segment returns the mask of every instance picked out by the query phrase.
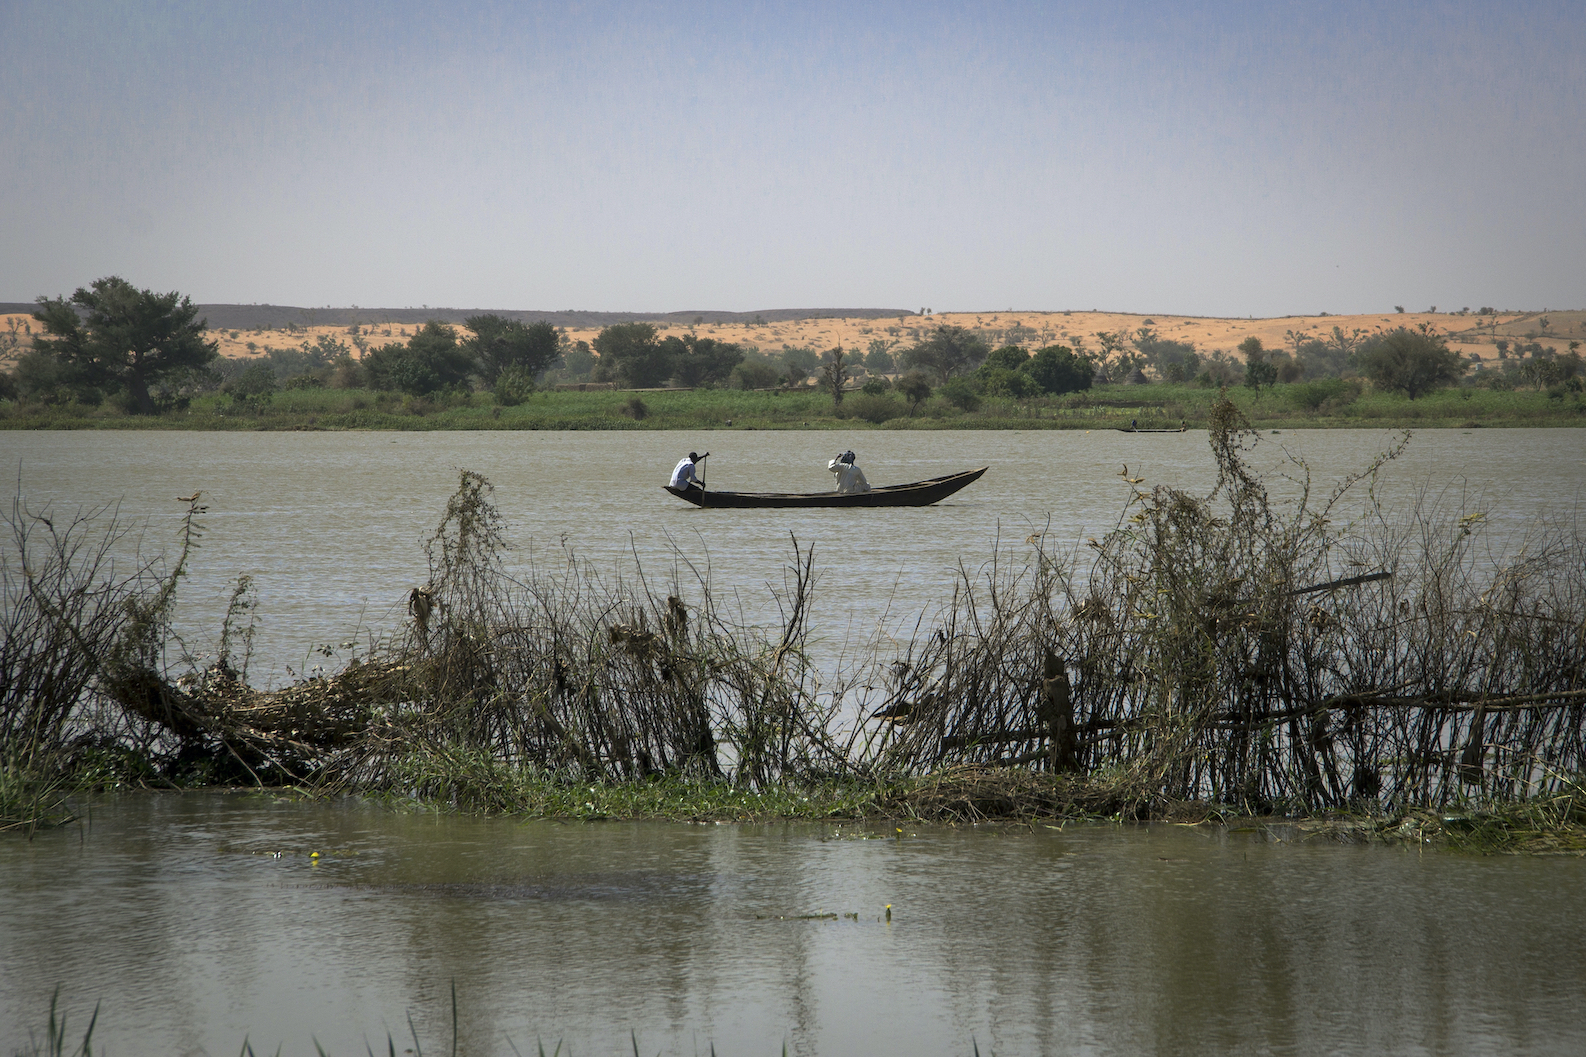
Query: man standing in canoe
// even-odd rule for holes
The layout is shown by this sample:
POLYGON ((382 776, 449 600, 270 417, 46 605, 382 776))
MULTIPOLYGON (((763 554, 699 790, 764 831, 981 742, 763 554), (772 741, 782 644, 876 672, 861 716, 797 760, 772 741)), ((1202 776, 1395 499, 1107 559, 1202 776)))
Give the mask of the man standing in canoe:
POLYGON ((862 469, 856 466, 854 451, 850 450, 834 458, 828 465, 828 470, 837 476, 836 490, 840 493, 861 493, 871 491, 862 469))
POLYGON ((699 488, 703 487, 696 473, 696 464, 708 457, 709 451, 703 456, 691 451, 687 456, 679 461, 672 472, 670 483, 670 487, 681 489, 686 489, 690 487, 699 488))

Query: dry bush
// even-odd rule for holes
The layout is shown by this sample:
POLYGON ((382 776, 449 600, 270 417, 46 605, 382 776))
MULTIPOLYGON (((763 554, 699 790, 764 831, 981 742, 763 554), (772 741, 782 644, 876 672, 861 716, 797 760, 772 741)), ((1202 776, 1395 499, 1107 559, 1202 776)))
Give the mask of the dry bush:
POLYGON ((1586 767, 1581 736, 1586 697, 1586 544, 1574 526, 1540 529, 1506 552, 1481 551, 1483 514, 1443 512, 1424 502, 1397 521, 1375 504, 1360 524, 1338 522, 1342 500, 1403 448, 1403 441, 1315 505, 1302 464, 1300 499, 1280 511, 1242 459, 1249 434, 1225 401, 1211 432, 1220 481, 1204 498, 1166 487, 1135 491, 1127 518, 1095 548, 1086 577, 1077 576, 1078 554, 1053 555, 1038 536, 1028 564, 999 557, 977 575, 965 574, 935 628, 911 641, 883 680, 888 696, 871 714, 867 740, 882 772, 916 774, 963 764, 1073 769, 1109 783, 1121 802, 1211 801, 1260 810, 1525 798, 1586 767), (1053 726, 1048 656, 1065 662, 1073 681, 1066 714, 1053 726))
POLYGON ((517 580, 504 569, 505 534, 486 479, 465 470, 428 547, 430 582, 410 595, 408 628, 338 674, 267 694, 250 689, 229 658, 168 682, 162 653, 171 596, 194 531, 191 509, 178 572, 162 579, 145 568, 120 581, 104 574, 108 541, 81 550, 81 536, 53 534, 23 581, 7 566, 7 669, 29 674, 4 695, 7 746, 89 736, 154 746, 167 762, 194 755, 231 761, 258 781, 307 781, 508 806, 513 773, 611 781, 669 773, 761 786, 846 776, 906 782, 892 811, 967 819, 1085 811, 1155 816, 1194 802, 1267 812, 1554 799, 1586 768, 1586 543, 1574 522, 1540 527, 1504 545, 1482 512, 1448 508, 1428 496, 1396 515, 1375 501, 1375 472, 1403 448, 1403 440, 1323 498, 1312 498, 1307 469, 1297 463, 1298 499, 1278 505, 1245 463, 1252 436, 1226 400, 1215 410, 1211 440, 1220 478, 1204 497, 1131 478, 1132 498, 1112 533, 1064 552, 1033 533, 1023 555, 1001 548, 983 569, 963 570, 940 613, 920 615, 907 642, 873 641, 844 671, 820 673, 808 656, 815 554, 793 540, 774 626, 757 626, 720 608, 707 575, 679 553, 670 576, 659 583, 635 560, 627 571, 604 576, 568 550, 517 580), (1352 521, 1343 512, 1358 492, 1368 501, 1352 521), (84 720, 95 693, 114 704, 84 720))
MULTIPOLYGON (((96 708, 95 689, 115 683, 128 683, 160 653, 169 637, 170 607, 187 552, 188 534, 175 570, 162 576, 153 560, 114 558, 117 552, 135 551, 129 526, 109 507, 67 514, 51 509, 33 512, 20 499, 20 489, 5 520, 8 538, 0 552, 0 721, 0 763, 39 775, 55 773, 68 765, 72 744, 116 720, 96 708)), ((190 505, 186 527, 202 509, 190 505)))
POLYGON ((805 653, 814 554, 793 544, 780 625, 772 634, 730 619, 714 603, 707 578, 696 570, 690 592, 676 580, 657 588, 636 563, 630 578, 607 579, 568 551, 557 569, 536 569, 521 583, 502 570, 503 532, 487 480, 466 470, 429 547, 431 582, 410 597, 411 629, 390 658, 406 673, 401 695, 378 702, 368 735, 332 768, 339 782, 392 788, 412 779, 415 756, 458 745, 507 766, 598 779, 629 779, 665 772, 724 777, 751 784, 841 771, 848 755, 832 738, 831 703, 805 653))

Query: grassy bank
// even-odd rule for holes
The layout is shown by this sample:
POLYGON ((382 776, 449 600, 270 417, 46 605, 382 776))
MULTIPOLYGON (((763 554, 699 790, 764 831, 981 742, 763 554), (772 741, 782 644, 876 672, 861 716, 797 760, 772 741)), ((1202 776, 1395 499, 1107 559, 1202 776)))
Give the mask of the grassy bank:
MULTIPOLYGON (((629 429, 1115 429, 1137 421, 1140 428, 1207 428, 1222 392, 1196 385, 1163 383, 1134 386, 1104 385, 1085 392, 1025 400, 986 398, 967 411, 937 394, 913 410, 900 395, 852 393, 838 406, 825 394, 811 390, 543 391, 514 406, 502 406, 487 392, 430 398, 361 390, 307 389, 278 392, 267 400, 238 402, 217 393, 196 398, 186 407, 153 416, 131 415, 116 405, 42 405, 0 402, 0 429, 193 429, 202 430, 487 429, 596 430, 629 429)), ((1225 394, 1253 426, 1264 429, 1374 427, 1452 428, 1586 425, 1586 399, 1577 391, 1498 390, 1469 387, 1444 389, 1413 400, 1334 379, 1284 385, 1262 390, 1232 389, 1225 394)))
POLYGON ((1320 820, 1338 834, 1577 850, 1586 752, 1586 545, 1578 524, 1539 525, 1521 540, 1488 538, 1486 511, 1425 505, 1348 520, 1339 504, 1402 449, 1387 450, 1328 495, 1277 505, 1243 459, 1250 428, 1231 401, 1211 409, 1208 434, 1220 479, 1209 495, 1137 487, 1115 532, 1067 549, 1037 535, 970 571, 909 637, 853 644, 835 671, 811 661, 813 552, 793 541, 776 598, 780 623, 750 626, 713 590, 708 571, 680 561, 665 579, 636 566, 606 574, 570 554, 519 579, 503 570, 504 529, 487 480, 464 470, 428 545, 429 585, 411 593, 408 622, 343 670, 268 692, 248 684, 249 581, 240 580, 214 656, 195 657, 170 633, 170 607, 199 532, 194 506, 171 564, 111 569, 107 556, 120 528, 102 517, 52 518, 14 506, 6 567, 0 744, 19 815, 52 783, 115 782, 281 786, 538 817, 709 819, 836 818, 948 821, 1266 817, 1320 820))

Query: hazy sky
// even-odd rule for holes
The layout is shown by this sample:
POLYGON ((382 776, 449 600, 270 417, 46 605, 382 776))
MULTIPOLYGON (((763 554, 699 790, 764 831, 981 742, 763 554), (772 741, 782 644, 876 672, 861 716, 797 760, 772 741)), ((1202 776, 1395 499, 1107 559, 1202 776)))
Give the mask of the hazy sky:
POLYGON ((0 301, 62 294, 108 273, 205 302, 666 311, 798 307, 1105 309, 1231 315, 1474 307, 1586 308, 1586 7, 1581 3, 1010 3, 1004 4, 334 3, 0 1, 0 301))

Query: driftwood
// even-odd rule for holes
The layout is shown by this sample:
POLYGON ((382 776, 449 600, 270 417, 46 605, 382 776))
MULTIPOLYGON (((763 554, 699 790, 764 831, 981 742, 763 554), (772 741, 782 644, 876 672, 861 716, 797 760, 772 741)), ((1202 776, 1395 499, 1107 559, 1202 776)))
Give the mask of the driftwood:
POLYGON ((206 754, 228 753, 257 777, 260 768, 274 768, 291 779, 300 779, 323 767, 330 758, 368 733, 379 703, 400 694, 410 670, 408 665, 387 662, 355 664, 331 677, 308 679, 277 691, 260 691, 247 686, 227 667, 221 664, 172 684, 149 670, 121 672, 103 681, 104 692, 129 712, 167 732, 180 744, 178 752, 199 750, 206 754))

